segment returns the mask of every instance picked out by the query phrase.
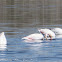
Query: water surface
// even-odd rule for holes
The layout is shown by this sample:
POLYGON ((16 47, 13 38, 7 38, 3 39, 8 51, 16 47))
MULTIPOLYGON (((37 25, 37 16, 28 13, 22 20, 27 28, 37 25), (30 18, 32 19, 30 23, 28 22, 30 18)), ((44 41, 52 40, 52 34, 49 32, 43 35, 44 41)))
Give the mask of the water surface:
MULTIPOLYGON (((48 40, 34 40, 38 42, 31 42, 33 43, 29 42, 26 42, 23 40, 21 38, 30 34, 33 33, 37 32, 38 34, 37 28, 53 28, 57 26, 58 25, 54 26, 56 25, 52 26, 54 25, 45 25, 47 26, 43 25, 45 26, 40 25, 40 27, 38 24, 38 27, 33 26, 35 27, 29 26, 24 26, 22 29, 21 26, 19 24, 13 23, 0 23, 1 27, 0 28, 1 29, 0 32, 4 31, 7 39, 8 44, 3 46, 1 46, 0 51, 0 60, 1 62, 5 61, 3 62, 7 61, 6 62, 12 61, 11 62, 15 61, 13 62, 21 62, 19 61, 24 62, 42 62, 40 61, 44 62, 48 62, 52 61, 50 62, 54 61, 52 62, 59 61, 61 62, 62 60, 62 37, 55 40, 50 40, 52 41, 48 40), (12 26, 16 24, 16 27, 12 26)), ((62 27, 62 25, 58 26, 61 27, 62 27)))

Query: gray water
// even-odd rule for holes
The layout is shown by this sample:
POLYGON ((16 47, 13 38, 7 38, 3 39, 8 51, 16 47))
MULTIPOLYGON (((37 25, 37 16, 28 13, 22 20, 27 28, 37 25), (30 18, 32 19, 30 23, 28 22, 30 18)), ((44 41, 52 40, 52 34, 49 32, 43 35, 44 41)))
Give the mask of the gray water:
MULTIPOLYGON (((1 46, 0 49, 0 61, 3 62, 3 61, 6 62, 61 62, 62 60, 62 37, 55 40, 32 40, 34 41, 38 41, 36 42, 25 42, 27 41, 20 39, 23 37, 28 35, 32 33, 38 32, 37 29, 38 28, 40 27, 32 27, 28 26, 30 27, 25 27, 25 25, 22 29, 21 26, 18 26, 20 25, 16 23, 16 24, 18 27, 14 27, 11 25, 15 25, 15 23, 0 23, 0 27, 1 25, 0 30, 1 28, 0 32, 4 31, 7 39, 8 44, 6 45, 1 46)), ((52 26, 55 27, 58 25, 55 26, 51 25, 53 26, 47 25, 48 27, 46 27, 47 29, 49 26, 50 29, 52 26)), ((43 26, 41 25, 42 28, 45 28, 45 26, 43 26)), ((62 26, 60 26, 58 27, 62 27, 62 26)))
POLYGON ((53 28, 58 27, 62 28, 62 8, 61 10, 62 6, 62 1, 60 0, 22 0, 24 1, 20 0, 0 0, 0 32, 5 32, 5 35, 7 39, 8 44, 6 45, 0 45, 0 62, 62 62, 62 35, 58 36, 58 39, 54 40, 34 40, 32 41, 36 41, 38 42, 34 42, 30 43, 23 40, 21 38, 30 34, 34 33, 38 33, 37 29, 40 28, 53 28))

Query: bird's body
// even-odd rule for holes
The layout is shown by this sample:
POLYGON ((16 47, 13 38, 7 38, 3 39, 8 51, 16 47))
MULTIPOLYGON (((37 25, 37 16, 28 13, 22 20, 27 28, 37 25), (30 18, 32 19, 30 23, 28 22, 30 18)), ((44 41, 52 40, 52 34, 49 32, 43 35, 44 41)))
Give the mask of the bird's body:
POLYGON ((32 34, 31 34, 27 36, 22 38, 22 39, 31 40, 36 40, 39 39, 37 40, 42 39, 44 38, 42 34, 36 33, 32 34))
POLYGON ((55 39, 55 33, 52 31, 48 29, 41 29, 38 31, 45 35, 45 38, 48 39, 55 39))
POLYGON ((7 42, 4 32, 3 32, 1 33, 0 34, 0 45, 4 45, 8 43, 7 42))
POLYGON ((62 35, 62 29, 60 28, 54 28, 52 29, 51 29, 54 33, 58 35, 58 34, 61 35, 62 35))

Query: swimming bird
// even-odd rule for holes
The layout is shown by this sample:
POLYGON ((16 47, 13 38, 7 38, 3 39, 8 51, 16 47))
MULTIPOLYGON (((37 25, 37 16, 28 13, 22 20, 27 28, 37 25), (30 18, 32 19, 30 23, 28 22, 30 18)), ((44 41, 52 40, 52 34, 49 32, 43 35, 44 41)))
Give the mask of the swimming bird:
POLYGON ((40 33, 33 33, 35 34, 31 34, 27 36, 22 38, 22 39, 31 40, 37 40, 38 39, 39 40, 44 38, 44 36, 40 33))
POLYGON ((58 34, 61 35, 62 35, 62 29, 60 28, 54 28, 52 29, 51 29, 54 33, 58 35, 58 34))
POLYGON ((1 33, 0 34, 0 45, 4 45, 8 43, 7 42, 4 32, 3 32, 1 33))
POLYGON ((43 34, 45 39, 51 39, 49 40, 55 39, 55 33, 49 29, 45 29, 47 28, 43 29, 39 29, 38 31, 43 34))
POLYGON ((24 42, 30 42, 28 43, 39 42, 43 42, 43 40, 38 39, 40 40, 36 39, 34 40, 24 40, 24 42))

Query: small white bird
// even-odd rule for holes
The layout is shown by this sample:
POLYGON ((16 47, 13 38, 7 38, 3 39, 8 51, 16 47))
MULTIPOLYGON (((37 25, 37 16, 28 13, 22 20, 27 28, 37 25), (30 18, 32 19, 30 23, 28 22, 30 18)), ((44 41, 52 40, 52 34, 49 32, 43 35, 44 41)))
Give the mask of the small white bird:
POLYGON ((38 31, 43 34, 46 39, 51 39, 49 40, 55 39, 55 33, 49 29, 39 29, 38 31))
POLYGON ((31 40, 37 40, 38 39, 39 40, 44 38, 42 34, 40 33, 41 34, 37 33, 33 33, 35 34, 31 34, 27 36, 22 38, 22 39, 31 40))
POLYGON ((3 32, 1 33, 0 34, 0 45, 4 45, 8 43, 7 42, 4 32, 3 32))
POLYGON ((61 35, 62 33, 62 29, 60 28, 54 28, 52 29, 51 29, 54 33, 58 35, 58 34, 61 35))

